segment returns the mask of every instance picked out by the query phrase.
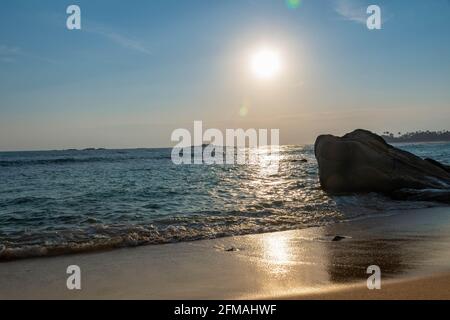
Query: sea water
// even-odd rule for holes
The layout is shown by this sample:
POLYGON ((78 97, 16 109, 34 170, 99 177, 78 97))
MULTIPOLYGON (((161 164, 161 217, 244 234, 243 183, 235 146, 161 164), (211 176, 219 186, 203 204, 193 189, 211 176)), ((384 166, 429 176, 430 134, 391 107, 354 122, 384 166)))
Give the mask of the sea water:
MULTIPOLYGON (((171 149, 93 150, 44 151, 34 152, 0 152, 0 260, 149 244, 156 244, 320 226, 404 209, 419 208, 437 205, 432 203, 394 201, 377 194, 351 195, 336 197, 329 196, 320 189, 317 164, 312 146, 281 146, 279 171, 267 170, 264 163, 247 165, 174 165, 171 160, 171 149)), ((423 157, 429 157, 444 163, 450 163, 450 143, 430 143, 426 144, 405 144, 397 146, 423 157)))

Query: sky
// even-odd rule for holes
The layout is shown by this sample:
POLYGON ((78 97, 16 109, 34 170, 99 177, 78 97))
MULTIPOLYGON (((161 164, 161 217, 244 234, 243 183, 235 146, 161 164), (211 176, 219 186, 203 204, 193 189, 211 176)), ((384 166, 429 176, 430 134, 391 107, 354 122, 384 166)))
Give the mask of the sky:
POLYGON ((360 127, 380 133, 385 131, 450 130, 450 1, 314 0, 291 1, 292 6, 284 0, 70 0, 1 0, 0 5, 0 150, 40 150, 93 147, 121 148, 173 146, 170 140, 172 131, 178 128, 192 129, 194 120, 202 120, 205 128, 279 129, 281 144, 313 143, 317 135, 327 133, 340 135, 360 127), (282 62, 282 70, 272 80, 257 79, 249 67, 249 58, 262 47, 275 49, 282 62), (68 30, 66 26, 66 8, 73 3, 81 8, 82 30, 68 30), (368 30, 366 9, 371 3, 381 7, 382 30, 368 30))

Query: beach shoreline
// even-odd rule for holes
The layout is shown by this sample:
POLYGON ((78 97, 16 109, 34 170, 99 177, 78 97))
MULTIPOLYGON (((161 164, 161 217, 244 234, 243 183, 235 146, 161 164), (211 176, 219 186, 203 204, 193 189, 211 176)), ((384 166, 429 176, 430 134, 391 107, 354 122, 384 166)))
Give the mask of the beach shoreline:
POLYGON ((449 298, 450 286, 450 207, 439 207, 417 210, 312 228, 198 241, 120 249, 110 251, 21 260, 0 263, 0 299, 323 299, 390 299, 449 298), (81 268, 82 290, 67 290, 66 283, 68 275, 66 271, 69 265, 77 265, 81 268), (381 267, 382 290, 368 290, 366 286, 368 275, 366 271, 369 265, 377 265, 381 267), (332 241, 335 236, 342 236, 341 241, 332 241))

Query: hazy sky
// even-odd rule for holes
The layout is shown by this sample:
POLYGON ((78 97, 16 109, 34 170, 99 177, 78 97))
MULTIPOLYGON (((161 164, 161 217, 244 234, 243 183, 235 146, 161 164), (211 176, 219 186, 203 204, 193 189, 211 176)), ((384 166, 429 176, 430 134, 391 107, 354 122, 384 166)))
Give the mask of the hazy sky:
POLYGON ((88 0, 84 1, 42 0, 1 0, 0 5, 0 150, 106 147, 110 148, 171 146, 170 133, 177 128, 191 128, 194 120, 203 120, 206 127, 220 128, 279 128, 281 144, 311 143, 319 133, 341 134, 357 128, 366 128, 377 132, 425 129, 450 129, 450 2, 446 0, 419 1, 303 0, 298 8, 292 9, 282 0, 88 0), (276 49, 280 53, 283 68, 275 78, 265 81, 255 78, 249 67, 249 56, 263 46, 276 49), (368 30, 366 26, 366 9, 369 4, 378 4, 382 10, 383 30, 368 30), (80 5, 82 12, 82 30, 69 31, 66 27, 66 7, 71 4, 80 5), (244 105, 248 111, 244 116, 240 111, 244 105))

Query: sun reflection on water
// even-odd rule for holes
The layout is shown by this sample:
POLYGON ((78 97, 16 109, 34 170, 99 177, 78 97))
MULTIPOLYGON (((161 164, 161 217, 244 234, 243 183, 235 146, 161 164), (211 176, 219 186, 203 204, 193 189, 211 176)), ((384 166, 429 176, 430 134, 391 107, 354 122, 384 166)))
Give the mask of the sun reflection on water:
POLYGON ((257 149, 258 154, 259 166, 259 174, 262 176, 268 176, 277 174, 279 172, 280 158, 280 152, 278 146, 264 146, 266 147, 261 147, 257 149))

